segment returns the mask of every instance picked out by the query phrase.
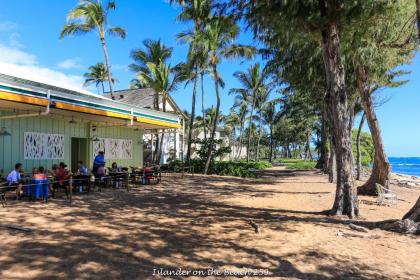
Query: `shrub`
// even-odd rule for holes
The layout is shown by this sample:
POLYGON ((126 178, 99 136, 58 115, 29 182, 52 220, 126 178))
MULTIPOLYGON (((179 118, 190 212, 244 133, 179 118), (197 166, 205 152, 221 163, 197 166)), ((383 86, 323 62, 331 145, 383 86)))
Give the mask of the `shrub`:
MULTIPOLYGON (((210 174, 215 174, 220 175, 242 177, 255 177, 254 173, 249 170, 252 169, 261 170, 273 166, 267 162, 249 162, 249 163, 242 161, 219 161, 214 163, 209 171, 210 174)), ((194 168, 194 173, 199 173, 203 172, 204 168, 204 162, 199 159, 191 159, 190 163, 194 168)), ((177 160, 169 163, 169 168, 176 172, 180 172, 183 164, 182 161, 177 160)))
POLYGON ((299 160, 301 161, 290 162, 292 163, 286 163, 286 165, 287 169, 302 170, 310 170, 315 169, 317 162, 308 160, 307 161, 303 160, 299 160))

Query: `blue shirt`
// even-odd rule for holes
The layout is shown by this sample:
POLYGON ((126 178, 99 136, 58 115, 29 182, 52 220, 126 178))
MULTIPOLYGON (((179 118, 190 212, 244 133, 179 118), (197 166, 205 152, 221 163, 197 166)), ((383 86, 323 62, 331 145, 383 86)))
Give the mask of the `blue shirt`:
POLYGON ((105 164, 105 160, 104 155, 103 155, 100 154, 96 156, 94 160, 94 166, 98 166, 103 165, 105 164))
POLYGON ((79 169, 79 174, 83 175, 87 175, 88 174, 88 170, 83 164, 79 169))
POLYGON ((7 177, 7 180, 10 186, 11 185, 17 183, 21 180, 21 177, 19 172, 15 170, 11 171, 7 177))

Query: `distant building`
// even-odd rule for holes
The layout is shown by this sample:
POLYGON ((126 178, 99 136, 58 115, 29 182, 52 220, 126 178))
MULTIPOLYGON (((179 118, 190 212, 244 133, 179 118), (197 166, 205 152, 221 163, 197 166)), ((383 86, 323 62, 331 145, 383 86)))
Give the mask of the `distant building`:
POLYGON ((172 130, 177 131, 181 127, 180 118, 173 114, 160 112, 125 102, 120 102, 82 90, 70 88, 57 81, 43 80, 34 78, 36 73, 12 73, 12 69, 3 69, 6 73, 0 75, 0 151, 0 173, 6 173, 14 168, 14 164, 18 162, 22 163, 26 172, 39 165, 49 169, 53 163, 64 162, 75 172, 78 159, 82 161, 91 168, 95 156, 100 151, 105 152, 106 165, 110 166, 114 160, 118 165, 126 167, 143 165, 143 133, 152 130, 172 130))
MULTIPOLYGON (((222 144, 215 145, 217 149, 221 147, 231 147, 231 153, 226 155, 222 158, 217 160, 235 160, 236 158, 241 159, 246 158, 247 150, 246 146, 244 145, 240 148, 237 141, 231 137, 227 131, 223 128, 219 127, 216 129, 215 136, 216 140, 222 139, 222 144), (238 153, 240 149, 240 155, 238 153)), ((200 144, 192 144, 192 153, 193 157, 197 156, 196 151, 200 149, 200 144)), ((205 138, 204 130, 198 133, 196 139, 204 140, 205 138)), ((206 136, 208 139, 212 133, 209 131, 207 131, 206 136)))
MULTIPOLYGON (((166 107, 166 113, 177 117, 181 127, 177 129, 164 129, 164 135, 163 146, 161 159, 161 163, 165 163, 170 159, 177 159, 182 160, 184 155, 185 140, 184 133, 185 121, 186 117, 180 108, 173 99, 172 97, 168 96, 166 107)), ((154 99, 155 91, 150 88, 143 88, 139 89, 131 89, 114 91, 114 99, 119 102, 125 103, 134 106, 150 109, 154 109, 154 99)), ((144 148, 144 162, 151 162, 154 154, 157 150, 156 143, 156 139, 155 135, 159 132, 159 136, 163 130, 146 129, 143 136, 144 148)), ((159 111, 163 110, 163 104, 161 96, 159 99, 159 111)), ((109 92, 104 95, 110 99, 111 95, 109 92)))

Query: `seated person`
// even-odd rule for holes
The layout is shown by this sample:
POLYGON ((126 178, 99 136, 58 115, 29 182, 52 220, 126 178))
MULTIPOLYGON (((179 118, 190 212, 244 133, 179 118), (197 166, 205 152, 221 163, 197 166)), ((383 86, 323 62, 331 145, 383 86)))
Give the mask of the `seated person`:
POLYGON ((44 173, 44 169, 41 165, 37 170, 37 173, 33 175, 33 178, 36 180, 46 180, 47 178, 46 174, 44 173))
POLYGON ((53 184, 53 197, 55 197, 55 193, 56 191, 59 187, 64 188, 65 188, 66 192, 66 196, 68 197, 69 187, 69 183, 68 181, 69 177, 68 173, 67 166, 64 162, 61 162, 56 170, 53 174, 54 177, 57 182, 53 184))
MULTIPOLYGON (((123 180, 123 176, 121 175, 117 175, 117 173, 114 177, 114 186, 115 188, 119 188, 120 186, 120 181, 123 180)), ((109 171, 110 172, 112 173, 113 172, 115 173, 120 172, 123 170, 119 167, 118 166, 116 162, 113 162, 111 167, 109 171)))
POLYGON ((54 175, 58 169, 59 168, 58 164, 53 164, 51 169, 47 171, 49 172, 48 173, 52 176, 54 176, 54 175))
POLYGON ((89 175, 89 172, 85 165, 84 166, 83 161, 79 160, 77 163, 78 171, 77 169, 77 174, 80 175, 89 175))
POLYGON ((148 184, 150 184, 150 180, 153 179, 153 175, 154 173, 153 168, 149 165, 151 164, 147 163, 143 170, 144 174, 145 183, 148 184))
POLYGON ((110 172, 121 172, 122 170, 120 167, 119 168, 116 162, 113 162, 111 166, 110 172))
POLYGON ((15 165, 15 169, 8 174, 7 178, 8 186, 10 186, 10 190, 16 189, 16 198, 17 200, 20 199, 22 188, 21 180, 22 164, 20 163, 16 163, 15 165))
POLYGON ((34 178, 37 173, 38 175, 38 168, 37 167, 33 167, 32 170, 32 177, 34 178))

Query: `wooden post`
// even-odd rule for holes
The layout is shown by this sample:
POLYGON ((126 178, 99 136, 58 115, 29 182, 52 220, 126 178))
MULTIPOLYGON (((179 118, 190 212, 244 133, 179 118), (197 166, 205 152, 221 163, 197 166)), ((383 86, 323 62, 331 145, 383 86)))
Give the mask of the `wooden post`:
POLYGON ((129 192, 130 191, 129 186, 129 174, 127 171, 127 174, 125 176, 126 184, 127 192, 129 192))
POLYGON ((73 177, 71 174, 69 181, 69 198, 71 204, 72 202, 72 197, 73 181, 73 177))

